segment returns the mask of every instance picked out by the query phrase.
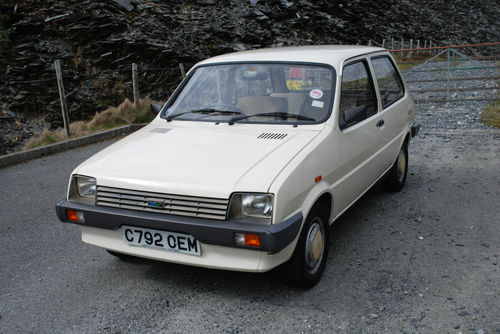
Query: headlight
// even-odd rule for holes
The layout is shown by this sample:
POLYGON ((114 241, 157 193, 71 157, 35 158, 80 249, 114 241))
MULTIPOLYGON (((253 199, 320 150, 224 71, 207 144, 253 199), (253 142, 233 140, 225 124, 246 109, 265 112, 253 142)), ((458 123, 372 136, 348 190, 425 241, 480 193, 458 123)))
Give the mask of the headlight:
POLYGON ((95 200, 96 190, 96 179, 91 177, 81 176, 75 175, 72 179, 69 192, 69 200, 76 202, 80 202, 90 204, 94 204, 95 200))
POLYGON ((78 194, 82 197, 91 198, 95 198, 96 190, 96 180, 93 178, 88 177, 84 177, 78 176, 80 177, 76 177, 76 179, 78 194))
POLYGON ((246 193, 237 193, 232 196, 230 208, 230 218, 237 219, 242 219, 246 217, 256 218, 258 219, 248 219, 249 222, 263 223, 270 224, 273 211, 274 196, 270 194, 246 193))

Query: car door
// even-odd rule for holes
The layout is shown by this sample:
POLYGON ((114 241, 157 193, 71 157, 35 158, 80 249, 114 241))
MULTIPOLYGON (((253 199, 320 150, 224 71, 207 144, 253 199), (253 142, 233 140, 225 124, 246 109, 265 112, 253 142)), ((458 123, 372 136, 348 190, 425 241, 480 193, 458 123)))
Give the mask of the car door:
POLYGON ((396 158, 407 131, 406 126, 408 123, 408 116, 413 104, 408 102, 409 98, 405 98, 405 92, 403 82, 392 59, 387 55, 372 56, 370 60, 377 89, 379 93, 381 106, 380 118, 385 124, 381 127, 379 133, 380 158, 383 163, 382 169, 387 169, 392 165, 396 158))
POLYGON ((381 126, 381 116, 378 112, 379 104, 374 83, 368 61, 365 57, 350 61, 344 65, 342 73, 338 120, 339 131, 335 131, 334 140, 334 146, 335 166, 332 191, 334 195, 334 216, 338 215, 364 193, 378 178, 382 169, 377 153, 380 149, 379 133, 381 126))

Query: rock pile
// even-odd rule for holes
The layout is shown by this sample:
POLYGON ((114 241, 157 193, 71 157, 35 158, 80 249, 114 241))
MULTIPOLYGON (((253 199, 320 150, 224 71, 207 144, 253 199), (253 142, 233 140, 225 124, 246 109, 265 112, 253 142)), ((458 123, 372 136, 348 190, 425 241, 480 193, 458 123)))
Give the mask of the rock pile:
POLYGON ((57 87, 53 66, 54 59, 61 59, 71 119, 87 119, 95 113, 132 95, 130 66, 132 62, 139 63, 141 91, 156 99, 165 100, 180 80, 179 62, 188 67, 206 57, 238 50, 274 46, 344 43, 366 43, 370 40, 380 42, 384 38, 427 39, 444 44, 453 43, 494 41, 499 39, 500 32, 497 20, 500 15, 500 4, 494 1, 465 0, 458 2, 395 0, 364 1, 358 0, 313 1, 299 0, 200 0, 196 1, 126 0, 105 1, 75 0, 23 1, 3 0, 0 5, 0 132, 4 135, 8 151, 30 136, 36 127, 27 127, 27 121, 34 117, 41 126, 61 127, 57 87))

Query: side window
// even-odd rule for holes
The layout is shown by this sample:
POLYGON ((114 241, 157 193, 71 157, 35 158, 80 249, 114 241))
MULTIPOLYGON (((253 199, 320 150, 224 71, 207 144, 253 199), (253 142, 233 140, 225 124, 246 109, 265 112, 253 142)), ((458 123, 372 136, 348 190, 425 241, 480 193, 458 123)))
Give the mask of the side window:
POLYGON ((401 98, 404 94, 403 86, 402 81, 392 62, 388 57, 385 56, 383 57, 372 58, 372 63, 374 70, 380 93, 383 108, 385 108, 401 98))
POLYGON ((369 70, 365 61, 359 61, 345 66, 343 70, 341 88, 340 111, 340 116, 339 123, 342 130, 364 120, 377 113, 377 103, 372 79, 369 74, 369 70))

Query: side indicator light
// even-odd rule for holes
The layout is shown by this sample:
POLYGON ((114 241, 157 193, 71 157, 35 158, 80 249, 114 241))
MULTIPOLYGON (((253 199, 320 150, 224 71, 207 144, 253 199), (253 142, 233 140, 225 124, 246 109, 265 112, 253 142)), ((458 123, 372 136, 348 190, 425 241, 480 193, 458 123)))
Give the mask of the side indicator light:
POLYGON ((322 176, 320 175, 315 177, 315 182, 317 183, 322 180, 322 176))
POLYGON ((78 211, 74 210, 67 210, 66 213, 68 220, 70 221, 82 223, 85 221, 83 212, 78 211))
POLYGON ((243 246, 260 247, 261 245, 260 236, 257 234, 239 233, 235 233, 235 244, 239 246, 243 246))

